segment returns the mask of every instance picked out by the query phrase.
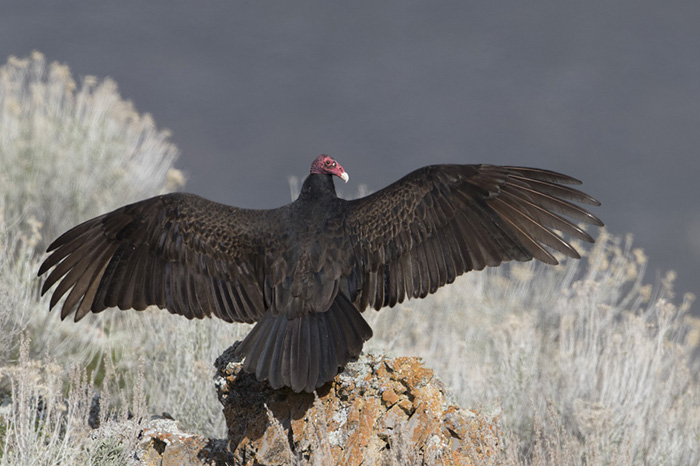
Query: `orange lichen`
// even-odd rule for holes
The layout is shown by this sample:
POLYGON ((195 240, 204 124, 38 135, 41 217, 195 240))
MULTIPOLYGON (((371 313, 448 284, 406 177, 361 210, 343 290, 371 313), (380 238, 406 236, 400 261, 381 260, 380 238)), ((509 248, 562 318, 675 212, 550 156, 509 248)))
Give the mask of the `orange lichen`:
POLYGON ((357 466, 379 464, 397 454, 396 448, 408 450, 400 452, 402 457, 439 464, 472 464, 477 457, 487 457, 494 454, 498 436, 496 428, 478 412, 464 410, 448 403, 443 385, 417 358, 403 357, 391 360, 380 356, 362 356, 359 361, 349 364, 344 372, 328 385, 318 390, 316 396, 304 393, 298 394, 286 389, 276 391, 262 385, 230 363, 219 375, 226 380, 226 387, 219 387, 229 430, 229 445, 237 464, 282 464, 285 458, 319 459, 323 464, 344 464, 357 466), (230 373, 235 373, 238 380, 231 382, 230 373), (279 450, 283 446, 287 448, 286 453, 279 450), (278 457, 270 457, 276 451, 278 457))

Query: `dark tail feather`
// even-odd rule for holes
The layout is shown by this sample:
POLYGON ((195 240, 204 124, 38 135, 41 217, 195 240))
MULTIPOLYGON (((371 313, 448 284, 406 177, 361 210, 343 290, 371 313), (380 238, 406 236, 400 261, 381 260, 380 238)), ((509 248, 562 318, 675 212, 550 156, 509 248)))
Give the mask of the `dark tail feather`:
POLYGON ((255 374, 258 380, 268 380, 271 386, 276 389, 286 386, 290 387, 296 392, 311 392, 334 378, 339 368, 360 353, 364 342, 372 337, 372 330, 355 307, 342 293, 339 293, 327 312, 309 314, 289 320, 285 315, 273 316, 268 310, 265 314, 237 348, 235 352, 237 356, 245 356, 244 368, 247 372, 255 374))

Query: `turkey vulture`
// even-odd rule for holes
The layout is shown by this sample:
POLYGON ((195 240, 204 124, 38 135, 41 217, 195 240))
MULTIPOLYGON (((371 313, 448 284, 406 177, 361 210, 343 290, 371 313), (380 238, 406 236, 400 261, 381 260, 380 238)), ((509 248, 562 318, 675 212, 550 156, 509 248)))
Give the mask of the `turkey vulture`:
POLYGON ((298 198, 289 205, 269 210, 251 210, 224 205, 187 193, 170 193, 130 204, 85 222, 64 233, 50 245, 39 276, 53 268, 42 287, 42 295, 58 282, 50 301, 50 309, 68 292, 61 311, 62 320, 74 313, 76 323, 91 311, 97 313, 110 307, 143 310, 152 304, 189 319, 216 316, 228 322, 258 323, 234 351, 245 359, 244 369, 277 389, 286 386, 297 392, 310 392, 334 378, 340 367, 358 355, 373 332, 360 313, 370 306, 376 309, 401 303, 405 298, 422 298, 464 273, 512 260, 526 261, 534 258, 549 264, 558 264, 550 250, 578 259, 579 253, 553 229, 589 243, 594 239, 571 220, 602 226, 602 221, 572 202, 600 205, 592 196, 563 185, 581 183, 569 176, 541 169, 486 165, 431 165, 417 170, 372 195, 349 201, 336 197, 333 174, 348 182, 348 175, 337 161, 324 154, 315 159, 298 198))

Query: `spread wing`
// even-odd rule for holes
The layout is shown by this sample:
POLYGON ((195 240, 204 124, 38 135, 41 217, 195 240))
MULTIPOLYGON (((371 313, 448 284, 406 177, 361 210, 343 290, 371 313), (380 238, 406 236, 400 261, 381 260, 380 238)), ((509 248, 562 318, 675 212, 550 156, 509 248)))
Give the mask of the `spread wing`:
POLYGON ((584 222, 599 226, 604 225, 600 220, 573 202, 599 206, 599 201, 565 184, 581 184, 578 180, 558 173, 538 169, 484 165, 435 165, 419 169, 374 194, 349 202, 347 224, 355 246, 356 274, 362 279, 358 292, 353 298, 360 309, 370 305, 376 309, 402 302, 405 297, 423 297, 452 281, 462 273, 513 260, 526 261, 534 258, 550 264, 558 264, 551 251, 556 251, 570 257, 579 258, 579 254, 556 230, 586 242, 594 242, 590 236, 572 221, 584 222))
POLYGON ((51 308, 68 292, 61 311, 62 320, 74 312, 76 322, 90 312, 100 312, 109 307, 142 310, 152 304, 191 319, 214 315, 226 321, 255 322, 262 316, 266 308, 263 295, 263 262, 265 237, 278 224, 275 211, 240 209, 213 202, 191 194, 175 193, 140 201, 87 221, 66 232, 52 243, 47 250, 51 253, 39 269, 39 276, 52 269, 42 288, 42 295, 58 282, 50 301, 51 308))

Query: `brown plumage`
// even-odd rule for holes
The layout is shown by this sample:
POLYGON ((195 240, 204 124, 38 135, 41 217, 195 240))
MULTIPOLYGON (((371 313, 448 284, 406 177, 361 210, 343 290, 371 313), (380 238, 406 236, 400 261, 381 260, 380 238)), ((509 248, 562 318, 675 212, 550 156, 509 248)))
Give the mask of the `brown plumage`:
POLYGON ((341 166, 325 154, 315 160, 297 201, 273 210, 249 210, 219 204, 191 194, 173 193, 137 202, 85 222, 64 233, 47 248, 51 253, 40 268, 39 276, 51 270, 42 289, 42 295, 58 282, 50 302, 52 308, 67 293, 61 312, 62 320, 74 313, 74 321, 110 307, 143 310, 152 304, 191 319, 215 316, 229 322, 258 322, 235 351, 245 358, 244 368, 277 389, 285 385, 296 391, 312 391, 334 378, 339 368, 358 354, 373 332, 359 313, 369 306, 378 309, 432 293, 465 272, 512 260, 525 261, 534 258, 550 264, 558 264, 551 250, 579 259, 577 251, 554 230, 591 243, 594 239, 573 222, 603 225, 600 220, 573 202, 599 206, 594 198, 564 185, 581 183, 571 177, 546 170, 485 165, 435 165, 421 168, 376 193, 350 202, 336 197, 332 176, 348 178, 341 166))

